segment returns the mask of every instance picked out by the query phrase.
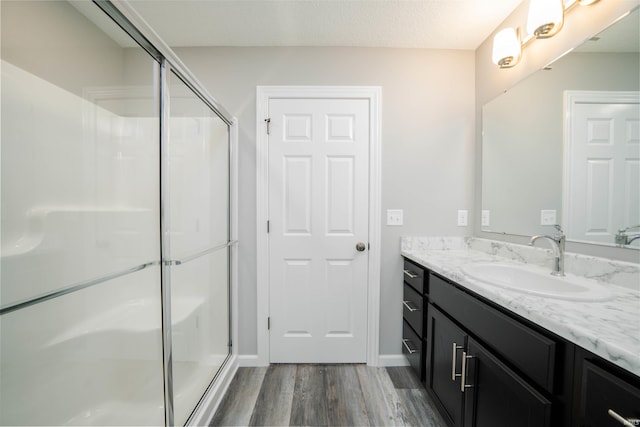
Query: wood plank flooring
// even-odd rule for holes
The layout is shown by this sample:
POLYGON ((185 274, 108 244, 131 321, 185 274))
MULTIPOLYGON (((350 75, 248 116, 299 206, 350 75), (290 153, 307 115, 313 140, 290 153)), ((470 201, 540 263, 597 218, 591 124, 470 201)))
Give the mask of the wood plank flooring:
POLYGON ((278 364, 263 368, 239 368, 213 419, 211 426, 407 426, 446 427, 444 421, 431 406, 431 402, 420 382, 409 367, 380 368, 349 364, 327 365, 292 365, 278 364))

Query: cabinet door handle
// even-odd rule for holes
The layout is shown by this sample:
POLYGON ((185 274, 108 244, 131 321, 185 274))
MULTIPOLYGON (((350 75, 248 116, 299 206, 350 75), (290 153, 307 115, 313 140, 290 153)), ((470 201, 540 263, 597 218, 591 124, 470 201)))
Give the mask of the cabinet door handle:
POLYGON ((454 383, 456 378, 461 376, 463 374, 456 373, 457 350, 462 349, 463 349, 463 346, 458 346, 457 343, 453 342, 452 345, 452 355, 451 374, 451 378, 454 383))
POLYGON ((409 278, 414 279, 419 277, 420 276, 411 271, 406 269, 403 270, 403 271, 405 275, 407 275, 409 278))
POLYGON ((640 419, 629 418, 625 418, 620 415, 611 409, 609 409, 608 412, 609 415, 621 424, 628 427, 640 426, 640 419))
POLYGON ((408 339, 403 339, 402 342, 404 346, 410 354, 412 354, 416 353, 417 350, 413 348, 409 345, 412 342, 408 339))
POLYGON ((462 360, 461 381, 461 392, 466 392, 464 391, 468 388, 472 388, 474 386, 466 384, 465 385, 467 373, 467 360, 473 358, 473 356, 471 356, 467 355, 466 351, 463 351, 462 356, 462 360))
POLYGON ((414 307, 412 302, 407 300, 403 300, 403 304, 410 312, 421 311, 421 309, 417 307, 414 307))

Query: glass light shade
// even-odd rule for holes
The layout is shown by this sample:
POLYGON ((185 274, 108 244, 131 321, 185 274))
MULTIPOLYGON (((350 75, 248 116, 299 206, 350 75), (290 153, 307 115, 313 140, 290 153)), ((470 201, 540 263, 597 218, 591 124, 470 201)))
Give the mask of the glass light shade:
POLYGON ((587 6, 595 3, 599 1, 600 0, 579 0, 577 1, 581 4, 579 5, 587 6))
POLYGON ((564 13, 563 0, 530 0, 528 17, 527 22, 527 30, 529 34, 534 34, 536 38, 547 38, 556 34, 562 28, 564 13))
POLYGON ((498 65, 502 68, 507 68, 512 67, 519 62, 521 55, 521 45, 517 30, 513 28, 505 28, 497 33, 494 37, 493 44, 492 59, 494 64, 498 65))

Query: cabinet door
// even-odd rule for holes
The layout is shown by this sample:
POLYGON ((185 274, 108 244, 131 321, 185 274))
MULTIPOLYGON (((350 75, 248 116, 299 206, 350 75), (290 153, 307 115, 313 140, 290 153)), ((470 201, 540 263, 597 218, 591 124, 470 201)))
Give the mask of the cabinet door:
POLYGON ((465 381, 468 386, 464 393, 465 414, 464 427, 545 427, 550 425, 551 411, 551 402, 539 393, 477 342, 469 337, 466 365, 466 376, 465 381))
POLYGON ((620 419, 609 413, 609 409, 635 425, 636 420, 640 420, 640 389, 626 382, 586 360, 583 365, 582 380, 582 385, 579 414, 579 427, 612 427, 624 425, 620 419))
POLYGON ((441 312, 430 305, 428 312, 428 338, 429 336, 427 363, 427 385, 431 394, 439 405, 443 416, 447 419, 450 425, 455 427, 462 426, 462 394, 460 384, 461 359, 466 339, 466 334, 441 312))

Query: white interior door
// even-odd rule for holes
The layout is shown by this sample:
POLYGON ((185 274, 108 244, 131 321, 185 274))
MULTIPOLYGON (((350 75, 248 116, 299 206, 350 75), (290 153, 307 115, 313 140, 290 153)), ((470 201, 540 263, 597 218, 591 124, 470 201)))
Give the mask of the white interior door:
POLYGON ((573 240, 614 244, 614 237, 618 229, 639 224, 640 220, 640 110, 638 102, 638 93, 624 92, 628 95, 622 99, 614 92, 595 94, 592 100, 586 99, 572 104, 571 111, 567 150, 570 186, 566 196, 568 201, 567 236, 573 240))
POLYGON ((361 363, 367 360, 367 298, 369 191, 369 101, 365 99, 271 99, 269 103, 270 133, 268 138, 269 176, 269 289, 270 311, 270 363, 361 363), (366 246, 361 252, 356 249, 358 242, 366 246))

